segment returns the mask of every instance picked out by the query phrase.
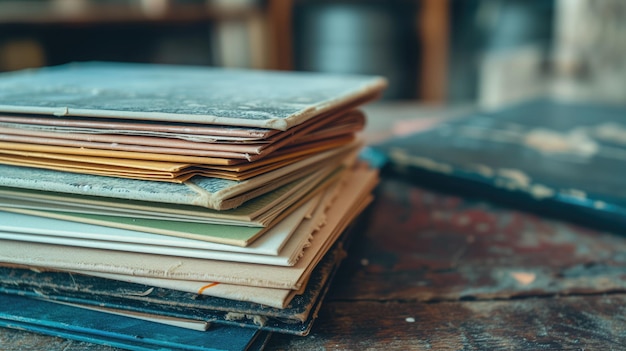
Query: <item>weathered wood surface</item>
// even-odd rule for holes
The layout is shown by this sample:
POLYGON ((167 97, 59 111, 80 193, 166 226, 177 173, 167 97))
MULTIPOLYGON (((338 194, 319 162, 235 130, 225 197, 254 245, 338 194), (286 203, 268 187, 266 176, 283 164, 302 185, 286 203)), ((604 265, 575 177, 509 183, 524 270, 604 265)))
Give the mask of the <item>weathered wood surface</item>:
POLYGON ((355 241, 348 262, 336 284, 335 297, 341 299, 405 300, 432 301, 466 299, 486 299, 515 297, 614 292, 626 292, 626 236, 602 232, 560 221, 542 218, 535 215, 457 196, 442 194, 412 186, 403 181, 388 179, 382 183, 368 223, 368 228, 360 240, 355 241))
POLYGON ((417 350, 626 350, 626 254, 626 237, 612 233, 605 233, 482 202, 428 191, 398 180, 388 179, 381 184, 366 230, 353 244, 348 258, 336 280, 310 336, 306 338, 273 335, 269 349, 346 350, 358 349, 417 350))
MULTIPOLYGON (((435 193, 395 179, 384 179, 362 232, 354 239, 347 259, 337 277, 309 337, 273 335, 268 350, 379 350, 626 350, 626 236, 603 232, 455 196, 435 193)), ((0 330, 0 350, 40 350, 87 351, 115 349, 7 330, 0 330)))
POLYGON ((273 336, 269 350, 498 350, 623 350, 626 345, 625 295, 614 296, 573 296, 561 298, 534 298, 521 300, 448 302, 428 303, 395 301, 391 302, 365 301, 329 301, 322 312, 313 333, 305 338, 295 338, 278 335, 273 336))
POLYGON ((119 351, 122 349, 109 347, 88 343, 37 334, 29 332, 0 328, 0 350, 7 351, 119 351))

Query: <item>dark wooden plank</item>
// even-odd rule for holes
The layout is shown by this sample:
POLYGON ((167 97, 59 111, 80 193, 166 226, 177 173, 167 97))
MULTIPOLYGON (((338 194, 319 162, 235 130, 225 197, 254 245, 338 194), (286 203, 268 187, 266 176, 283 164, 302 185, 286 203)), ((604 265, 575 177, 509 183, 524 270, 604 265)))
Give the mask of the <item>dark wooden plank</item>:
POLYGON ((419 29, 418 34, 420 38, 422 46, 420 61, 419 82, 420 93, 418 98, 428 103, 444 103, 447 97, 447 84, 449 40, 450 27, 449 22, 450 5, 448 0, 422 0, 419 18, 419 29))
MULTIPOLYGON (((528 350, 620 350, 626 343, 626 295, 606 296, 575 296, 560 298, 537 298, 497 301, 471 301, 430 303, 410 302, 348 301, 328 301, 322 311, 312 334, 307 337, 273 335, 267 350, 338 350, 342 349, 433 350, 496 350, 505 349, 528 350)), ((5 329, 0 329, 0 344, 3 350, 117 351, 117 349, 5 329)))
POLYGON ((445 195, 413 186, 401 180, 387 179, 382 182, 366 230, 354 243, 345 266, 335 284, 334 297, 339 299, 412 300, 428 301, 437 300, 505 298, 515 296, 558 295, 626 291, 626 238, 610 233, 602 232, 560 221, 541 218, 535 215, 457 196, 445 195))
POLYGON ((320 314, 320 318, 311 335, 305 338, 274 335, 267 350, 494 350, 622 350, 626 344, 626 295, 597 296, 554 298, 534 298, 504 301, 474 301, 427 303, 414 302, 342 301, 328 302, 320 314))
POLYGON ((27 332, 23 331, 0 328, 0 350, 7 351, 41 350, 54 351, 121 351, 122 349, 93 344, 89 343, 70 340, 27 332))

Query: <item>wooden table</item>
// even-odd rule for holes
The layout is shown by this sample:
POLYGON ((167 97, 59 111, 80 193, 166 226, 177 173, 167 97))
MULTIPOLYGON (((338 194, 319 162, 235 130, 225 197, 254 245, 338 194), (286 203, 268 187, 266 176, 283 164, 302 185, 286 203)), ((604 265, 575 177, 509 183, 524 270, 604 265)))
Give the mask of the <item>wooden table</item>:
MULTIPOLYGON (((392 175, 385 175, 377 191, 377 197, 353 238, 348 257, 342 266, 324 303, 309 337, 273 335, 267 350, 604 350, 626 350, 626 235, 603 232, 477 200, 420 188, 415 180, 400 179, 392 175)), ((0 328, 0 350, 100 351, 116 349, 0 328)), ((415 110, 404 105, 386 115, 415 117, 415 110)), ((437 111, 428 110, 428 116, 438 116, 437 111)))
POLYGON ((311 335, 307 339, 273 335, 269 349, 344 350, 366 350, 625 350, 626 343, 626 237, 597 231, 478 201, 430 191, 401 180, 387 178, 382 183, 365 230, 358 235, 325 303, 311 335))

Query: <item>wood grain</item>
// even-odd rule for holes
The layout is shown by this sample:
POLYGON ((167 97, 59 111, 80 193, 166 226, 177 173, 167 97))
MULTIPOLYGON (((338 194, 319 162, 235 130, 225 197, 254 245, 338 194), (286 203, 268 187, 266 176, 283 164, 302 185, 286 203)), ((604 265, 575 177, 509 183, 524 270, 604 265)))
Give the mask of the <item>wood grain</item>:
POLYGON ((54 337, 42 335, 24 331, 0 328, 0 349, 4 351, 46 350, 53 351, 121 351, 121 349, 70 340, 54 337))
POLYGON ((620 350, 626 343, 626 331, 624 327, 626 295, 550 298, 533 298, 520 300, 424 303, 419 302, 339 301, 328 302, 322 312, 313 333, 306 338, 292 338, 280 335, 274 335, 267 350, 496 350, 620 350))
POLYGON ((446 195, 415 187, 403 181, 388 179, 381 184, 376 202, 372 210, 368 228, 355 243, 342 274, 335 285, 336 297, 342 299, 439 301, 465 299, 487 299, 529 296, 545 296, 626 291, 626 241, 623 236, 602 232, 560 221, 542 218, 535 215, 453 195, 446 195))

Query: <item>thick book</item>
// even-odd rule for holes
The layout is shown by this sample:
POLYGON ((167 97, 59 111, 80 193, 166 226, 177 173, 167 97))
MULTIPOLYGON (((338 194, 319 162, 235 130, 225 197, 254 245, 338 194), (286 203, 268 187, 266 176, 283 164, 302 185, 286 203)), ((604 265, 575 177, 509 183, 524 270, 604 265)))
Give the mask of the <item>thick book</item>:
POLYGON ((546 214, 551 214, 587 224, 603 226, 622 231, 626 229, 626 131, 626 106, 564 102, 549 100, 534 100, 495 111, 478 113, 437 125, 431 129, 404 137, 394 138, 375 147, 388 157, 390 168, 411 177, 414 181, 450 190, 484 196, 546 214))
POLYGON ((0 326, 43 334, 137 351, 152 351, 161 350, 184 351, 232 351, 261 350, 269 337, 269 333, 252 329, 233 326, 214 326, 205 331, 192 330, 115 314, 101 312, 69 305, 61 304, 34 298, 29 298, 13 295, 2 295, 0 299, 0 326))

